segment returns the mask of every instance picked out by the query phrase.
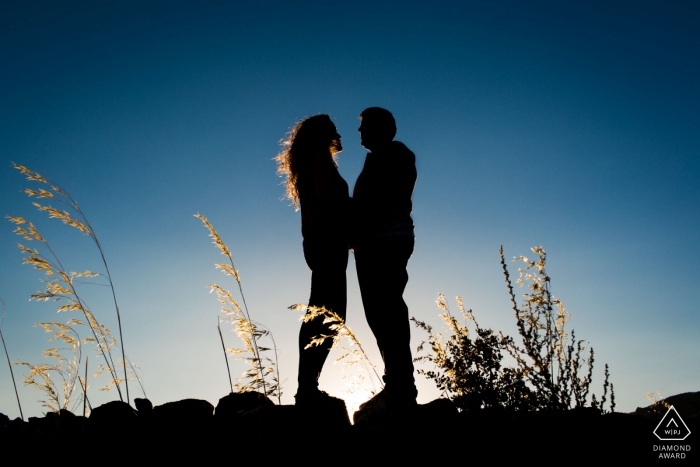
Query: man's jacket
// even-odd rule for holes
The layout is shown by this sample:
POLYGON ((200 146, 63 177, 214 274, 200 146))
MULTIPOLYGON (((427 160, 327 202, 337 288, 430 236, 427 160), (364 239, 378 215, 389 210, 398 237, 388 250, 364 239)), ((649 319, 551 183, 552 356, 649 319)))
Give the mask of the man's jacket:
POLYGON ((379 237, 406 236, 413 236, 412 205, 411 199, 417 177, 414 153, 401 142, 394 141, 381 150, 368 153, 362 171, 355 184, 352 205, 354 217, 352 239, 352 243, 359 243, 379 237))

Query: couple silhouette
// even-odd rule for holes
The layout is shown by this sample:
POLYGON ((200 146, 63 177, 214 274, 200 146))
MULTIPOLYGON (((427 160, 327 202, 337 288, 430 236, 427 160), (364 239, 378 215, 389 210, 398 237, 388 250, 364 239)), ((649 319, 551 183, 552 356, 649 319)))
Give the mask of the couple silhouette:
MULTIPOLYGON (((336 154, 342 151, 341 138, 329 116, 324 114, 307 117, 296 124, 283 144, 284 149, 276 158, 279 173, 286 177, 286 195, 301 213, 304 258, 312 272, 309 305, 329 309, 345 320, 347 303, 346 272, 349 250, 353 249, 363 306, 368 323, 376 339, 385 366, 383 378, 386 387, 380 394, 388 408, 402 408, 416 405, 417 392, 413 375, 408 308, 402 297, 408 278, 406 267, 414 247, 414 228, 411 216, 413 191, 417 176, 414 154, 401 142, 395 141, 396 123, 390 111, 372 106, 361 113, 359 131, 362 145, 368 152, 363 169, 355 184, 351 198, 348 185, 337 170, 336 154)), ((299 360, 298 389, 295 398, 297 406, 316 406, 331 396, 318 389, 318 380, 332 345, 332 339, 326 339, 321 345, 305 348, 313 338, 322 334, 334 335, 320 317, 302 324, 299 337, 299 360)))

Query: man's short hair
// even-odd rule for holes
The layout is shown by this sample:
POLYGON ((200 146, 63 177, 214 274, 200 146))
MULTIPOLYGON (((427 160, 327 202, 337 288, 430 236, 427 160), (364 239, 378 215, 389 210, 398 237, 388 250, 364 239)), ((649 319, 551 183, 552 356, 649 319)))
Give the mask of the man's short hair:
POLYGON ((381 137, 388 139, 389 141, 393 140, 396 135, 397 129, 395 120, 393 114, 388 110, 378 107, 371 107, 364 110, 359 117, 373 127, 379 130, 381 137))

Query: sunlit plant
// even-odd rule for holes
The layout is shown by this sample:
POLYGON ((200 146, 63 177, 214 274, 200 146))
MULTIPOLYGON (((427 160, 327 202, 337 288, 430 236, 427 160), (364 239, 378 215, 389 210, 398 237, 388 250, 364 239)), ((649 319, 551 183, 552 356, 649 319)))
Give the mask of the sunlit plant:
POLYGON ((67 322, 77 327, 88 327, 89 335, 80 339, 76 328, 57 322, 37 323, 49 332, 54 332, 53 340, 59 340, 71 345, 73 357, 65 358, 55 349, 49 349, 43 354, 58 361, 53 365, 34 365, 24 362, 30 369, 30 375, 25 379, 25 383, 46 392, 49 409, 56 410, 67 407, 76 384, 77 370, 81 361, 81 345, 90 343, 96 346, 95 352, 104 360, 97 368, 94 377, 98 377, 105 371, 111 376, 102 390, 117 389, 120 400, 124 400, 121 389, 122 382, 126 390, 126 399, 129 403, 128 379, 138 378, 133 364, 126 359, 121 328, 121 317, 114 286, 103 249, 90 223, 78 204, 66 191, 40 174, 17 164, 12 165, 30 181, 37 182, 48 188, 24 189, 27 195, 41 199, 49 199, 64 205, 69 210, 62 210, 36 202, 31 203, 39 210, 47 213, 49 217, 58 219, 90 237, 98 249, 105 269, 105 274, 90 271, 78 272, 69 272, 45 237, 41 235, 33 223, 15 215, 6 217, 17 226, 13 231, 27 241, 38 243, 38 248, 30 248, 18 242, 18 248, 25 254, 24 261, 45 274, 44 289, 31 295, 29 300, 44 301, 53 300, 59 302, 58 312, 78 311, 83 319, 70 318, 67 322), (119 327, 119 340, 113 336, 108 328, 98 320, 79 292, 78 287, 84 283, 83 278, 104 277, 111 292, 119 327), (59 392, 51 377, 51 372, 60 376, 62 388, 59 392), (119 349, 123 358, 114 358, 112 349, 119 349), (123 371, 122 375, 118 375, 119 365, 123 371))
POLYGON ((649 408, 651 412, 657 415, 662 416, 666 413, 666 411, 672 407, 663 397, 660 391, 650 392, 646 394, 646 399, 652 402, 649 408))
MULTIPOLYGON (((320 345, 328 339, 332 339, 331 350, 339 350, 340 354, 333 363, 340 363, 347 369, 358 365, 364 367, 368 375, 373 388, 369 393, 376 394, 376 387, 374 381, 376 379, 380 388, 384 388, 383 380, 379 375, 375 366, 369 358, 356 335, 347 325, 343 319, 336 313, 323 307, 310 306, 303 304, 296 304, 289 307, 292 311, 304 313, 301 319, 305 322, 309 322, 318 318, 323 320, 323 324, 327 324, 331 334, 323 334, 313 337, 305 349, 320 345), (347 346, 342 344, 344 340, 348 342, 347 346)), ((366 379, 360 374, 351 384, 350 393, 360 390, 358 384, 366 379)))
MULTIPOLYGON (((587 354, 583 339, 576 341, 573 329, 569 334, 564 328, 570 317, 561 301, 550 294, 550 279, 545 270, 546 254, 542 246, 531 248, 538 258, 532 261, 522 255, 513 260, 525 263, 526 269, 519 269, 520 276, 516 282, 522 286, 528 284, 529 293, 525 293, 522 305, 518 305, 501 247, 500 251, 501 263, 515 316, 522 344, 518 345, 511 337, 482 328, 478 325, 471 310, 466 310, 459 296, 457 300, 464 322, 460 323, 450 312, 444 295, 438 294, 437 306, 444 311, 441 316, 451 334, 446 341, 427 324, 412 318, 416 325, 427 332, 432 353, 417 357, 416 361, 434 363, 434 369, 419 369, 420 373, 433 380, 439 388, 463 410, 500 407, 521 410, 565 409, 590 406, 603 411, 610 391, 609 411, 614 411, 615 406, 613 385, 609 381, 609 369, 606 363, 602 397, 599 402, 594 394, 588 399, 592 378, 594 355, 592 347, 587 354), (506 354, 514 358, 515 366, 506 366, 502 360, 506 354)), ((419 348, 419 352, 423 350, 424 342, 419 348)))
POLYGON ((432 379, 443 394, 453 400, 461 410, 474 410, 484 408, 508 407, 527 411, 533 404, 535 396, 525 381, 524 369, 516 367, 514 368, 504 365, 502 359, 512 344, 512 339, 479 326, 471 310, 465 309, 461 297, 456 297, 461 314, 462 322, 452 314, 444 295, 439 293, 436 306, 444 312, 439 315, 451 334, 446 340, 429 325, 412 317, 416 326, 428 333, 428 341, 419 345, 418 352, 422 352, 426 343, 430 346, 432 353, 415 357, 415 362, 430 362, 434 364, 434 369, 418 368, 418 373, 432 379))
POLYGON ((216 268, 221 269, 223 273, 234 278, 238 286, 243 308, 239 304, 230 292, 216 284, 209 285, 211 292, 216 292, 219 301, 222 305, 221 312, 226 316, 221 321, 230 323, 243 344, 242 348, 226 347, 219 327, 219 333, 224 349, 231 390, 241 392, 256 391, 268 397, 275 397, 281 405, 282 392, 277 355, 277 348, 271 332, 261 325, 251 319, 245 298, 239 273, 235 268, 231 252, 212 225, 205 217, 199 214, 195 214, 196 218, 200 219, 209 232, 209 236, 213 239, 213 243, 227 259, 227 262, 215 264, 216 268), (235 355, 246 362, 248 367, 235 385, 231 381, 228 355, 235 355), (271 339, 272 347, 265 347, 260 345, 260 341, 264 336, 271 339), (269 351, 274 352, 274 359, 266 356, 269 351))
MULTIPOLYGON (((44 357, 54 359, 56 363, 35 365, 27 362, 19 361, 20 365, 26 366, 31 371, 25 376, 24 384, 32 387, 44 393, 45 399, 41 400, 42 406, 52 411, 57 412, 61 410, 70 410, 70 404, 78 384, 83 384, 79 379, 80 363, 82 359, 82 351, 81 340, 76 330, 71 326, 56 322, 41 322, 36 324, 43 328, 45 332, 53 334, 49 341, 58 341, 69 345, 70 356, 66 357, 62 354, 67 349, 55 347, 47 349, 42 352, 44 357)), ((79 327, 85 324, 78 319, 71 318, 69 323, 79 327)))

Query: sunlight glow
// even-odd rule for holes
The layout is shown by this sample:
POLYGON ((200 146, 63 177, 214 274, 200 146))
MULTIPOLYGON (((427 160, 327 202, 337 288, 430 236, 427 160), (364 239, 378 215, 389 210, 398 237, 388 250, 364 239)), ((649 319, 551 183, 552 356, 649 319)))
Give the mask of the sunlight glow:
POLYGON ((371 391, 365 388, 360 388, 351 392, 345 391, 340 398, 344 400, 348 413, 351 423, 353 423, 353 414, 359 409, 360 405, 366 402, 374 396, 371 391))

